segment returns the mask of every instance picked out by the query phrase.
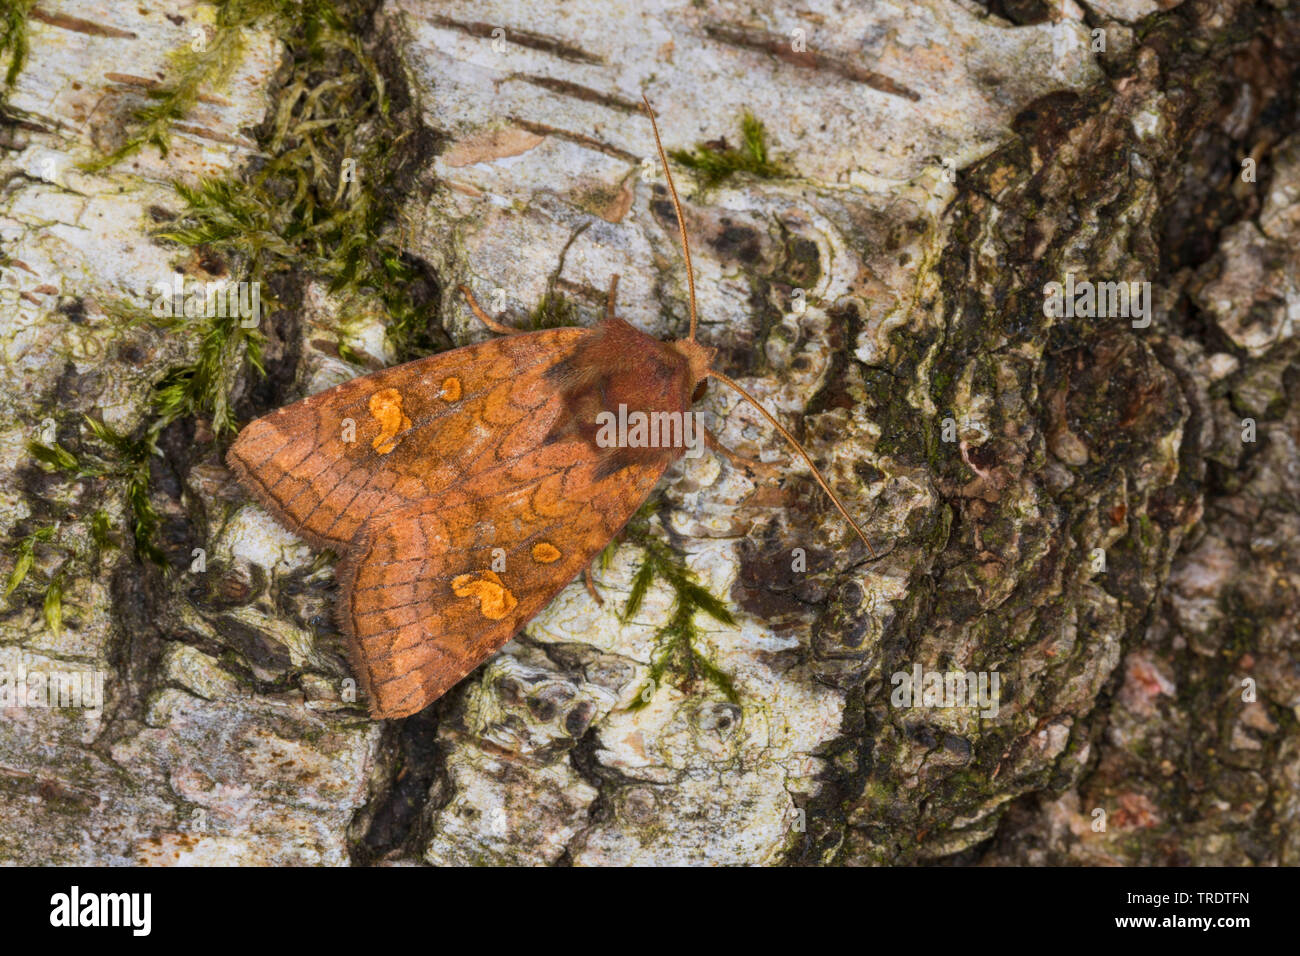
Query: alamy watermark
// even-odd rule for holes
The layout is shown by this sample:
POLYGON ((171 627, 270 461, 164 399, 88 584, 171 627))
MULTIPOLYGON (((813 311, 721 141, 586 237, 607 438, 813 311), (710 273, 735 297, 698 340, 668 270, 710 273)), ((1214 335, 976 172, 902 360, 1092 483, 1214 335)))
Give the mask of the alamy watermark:
POLYGON ((242 328, 255 328, 258 324, 261 312, 260 281, 229 282, 224 280, 205 282, 192 280, 187 284, 182 273, 175 273, 170 281, 155 282, 152 287, 156 295, 151 307, 152 314, 157 318, 238 317, 242 328))
POLYGON ((98 893, 90 892, 83 893, 78 885, 72 885, 68 893, 56 893, 50 897, 51 910, 49 920, 51 926, 63 928, 90 927, 122 927, 131 929, 135 937, 149 936, 151 929, 151 892, 98 893))
POLYGON ((90 669, 57 669, 46 666, 44 660, 22 655, 17 661, 0 660, 0 709, 15 707, 23 708, 76 709, 98 712, 103 708, 105 671, 90 669))
POLYGON ((978 708, 982 718, 995 718, 999 712, 1000 698, 1000 674, 996 671, 963 672, 959 671, 925 671, 918 662, 910 671, 899 671, 890 676, 894 689, 891 695, 891 705, 901 708, 978 708))
POLYGON ((685 448, 685 458, 697 458, 703 454, 705 429, 695 412, 647 412, 636 410, 629 412, 626 404, 620 403, 617 414, 607 410, 596 414, 596 445, 602 448, 685 448))
POLYGON ((1150 282, 1108 282, 1094 283, 1088 280, 1076 281, 1073 273, 1067 273, 1065 283, 1051 281, 1044 286, 1044 315, 1054 318, 1096 318, 1119 317, 1132 318, 1132 328, 1145 328, 1151 325, 1151 293, 1150 282))

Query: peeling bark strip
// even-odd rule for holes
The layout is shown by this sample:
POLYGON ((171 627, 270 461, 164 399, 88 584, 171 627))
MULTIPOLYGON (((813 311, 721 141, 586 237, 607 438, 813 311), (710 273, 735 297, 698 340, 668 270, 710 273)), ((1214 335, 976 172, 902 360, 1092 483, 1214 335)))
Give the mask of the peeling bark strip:
POLYGON ((920 101, 920 95, 904 85, 886 76, 839 57, 807 50, 800 52, 793 49, 790 38, 756 29, 735 26, 709 25, 706 29, 707 34, 721 42, 774 55, 783 61, 805 69, 830 71, 888 94, 899 96, 914 101, 920 101))
POLYGON ((544 137, 529 131, 513 127, 505 127, 480 132, 460 140, 453 144, 444 155, 444 161, 449 167, 456 168, 522 154, 535 148, 544 141, 544 137))
POLYGON ((498 24, 470 21, 461 21, 439 14, 431 14, 426 18, 436 25, 459 31, 478 38, 491 39, 502 39, 507 42, 556 55, 562 59, 591 64, 603 64, 601 58, 559 38, 533 32, 504 27, 498 24))
POLYGON ((540 136, 556 136, 588 147, 632 163, 639 163, 641 158, 635 154, 587 135, 553 127, 542 123, 531 121, 513 115, 508 118, 511 123, 540 136))
POLYGON ((550 77, 515 74, 509 79, 517 79, 565 96, 573 97, 584 101, 602 104, 629 114, 644 115, 639 103, 619 97, 572 82, 550 77))
MULTIPOLYGON (((106 80, 123 86, 152 90, 165 86, 162 82, 156 79, 114 72, 107 72, 103 75, 106 80)), ((201 92, 196 95, 196 100, 203 103, 220 106, 228 106, 232 105, 228 99, 205 92, 201 92)))
POLYGON ((38 9, 33 9, 29 14, 31 19, 59 28, 92 36, 122 39, 138 39, 137 34, 65 14, 50 14, 38 9))
POLYGON ((216 142, 239 146, 246 148, 251 148, 255 145, 247 140, 231 136, 221 132, 192 124, 179 122, 173 124, 173 129, 194 136, 216 142))

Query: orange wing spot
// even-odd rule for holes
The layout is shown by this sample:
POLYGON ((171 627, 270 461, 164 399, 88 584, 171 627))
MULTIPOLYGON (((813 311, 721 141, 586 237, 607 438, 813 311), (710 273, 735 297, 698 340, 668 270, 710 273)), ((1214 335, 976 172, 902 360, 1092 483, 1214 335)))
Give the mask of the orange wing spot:
POLYGON ((446 378, 443 382, 438 396, 448 403, 458 401, 462 394, 462 388, 460 380, 454 376, 446 378))
POLYGON ((518 602, 512 593, 506 588, 498 575, 489 570, 456 576, 452 582, 452 590, 458 597, 479 599, 481 615, 490 620, 500 620, 505 617, 516 607, 518 602))
POLYGON ((537 563, 548 564, 558 560, 561 556, 560 550, 548 542, 542 541, 537 543, 532 547, 531 552, 533 558, 537 563))
POLYGON ((380 434, 376 436, 372 443, 375 450, 382 455, 389 454, 396 446, 395 438, 401 432, 411 427, 411 421, 402 411, 402 397, 398 389, 388 388, 376 392, 369 398, 369 410, 380 425, 380 434))

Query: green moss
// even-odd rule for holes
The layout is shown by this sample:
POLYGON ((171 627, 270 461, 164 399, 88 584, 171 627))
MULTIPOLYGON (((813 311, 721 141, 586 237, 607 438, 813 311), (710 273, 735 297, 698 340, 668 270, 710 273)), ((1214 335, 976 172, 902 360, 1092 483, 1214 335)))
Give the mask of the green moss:
MULTIPOLYGON (((58 541, 60 526, 56 524, 41 527, 19 539, 13 548, 15 561, 4 590, 4 597, 8 597, 24 583, 33 568, 37 545, 46 545, 71 551, 58 541)), ((56 570, 44 580, 43 616, 47 629, 57 636, 62 631, 64 582, 74 554, 65 558, 56 570)))
MULTIPOLYGON (((700 584, 686 566, 679 555, 651 533, 649 526, 657 505, 651 503, 643 507, 628 524, 623 537, 642 548, 644 559, 635 576, 622 616, 624 622, 631 620, 639 610, 652 583, 657 579, 664 581, 674 591, 674 605, 668 622, 655 633, 655 648, 646 680, 629 706, 630 710, 638 710, 649 704, 655 690, 666 677, 676 677, 680 689, 687 690, 699 678, 717 688, 730 702, 739 705, 740 699, 731 677, 700 652, 695 644, 700 636, 694 620, 700 611, 726 625, 734 625, 735 620, 723 602, 700 584)), ((607 565, 612 546, 602 556, 602 561, 607 565)))
MULTIPOLYGON (((272 116, 257 131, 259 157, 248 169, 193 185, 173 184, 184 205, 180 218, 158 230, 157 237, 220 260, 229 270, 226 281, 258 283, 264 318, 278 306, 267 284, 281 274, 300 282, 314 275, 343 297, 379 299, 389 316, 388 338, 404 361, 447 345, 436 337, 436 284, 402 249, 394 234, 400 207, 409 197, 412 151, 401 144, 413 134, 409 122, 394 114, 388 84, 359 39, 367 5, 347 0, 226 0, 218 9, 215 32, 202 52, 183 48, 173 56, 171 79, 135 117, 135 127, 116 151, 91 165, 103 169, 151 144, 166 155, 174 122, 183 119, 204 89, 220 86, 242 60, 247 29, 268 24, 283 40, 285 67, 272 116)), ((229 402, 245 369, 261 375, 263 335, 255 322, 247 327, 238 315, 172 319, 165 327, 194 343, 191 360, 167 370, 155 389, 147 421, 136 437, 97 435, 117 459, 98 462, 95 473, 127 480, 137 554, 161 563, 161 552, 150 542, 158 521, 149 502, 148 460, 163 429, 180 418, 207 415, 217 435, 232 433, 239 425, 229 402)), ((111 303, 107 311, 123 322, 161 326, 151 315, 127 303, 111 303)), ((78 470, 57 447, 35 452, 49 466, 72 472, 78 470)), ((339 354, 356 358, 345 346, 339 354)))
POLYGON ((0 15, 0 57, 9 56, 9 64, 5 76, 6 92, 13 87, 23 68, 28 50, 27 29, 27 20, 29 12, 35 5, 35 0, 7 0, 0 15))
POLYGON ((53 526, 45 526, 28 534, 18 541, 13 548, 15 556, 15 563, 7 581, 3 596, 7 598, 24 580, 33 566, 36 546, 41 543, 47 543, 54 538, 57 528, 53 526))
MULTIPOLYGON (((199 339, 198 353, 194 360, 169 370, 159 382, 153 395, 151 420, 146 430, 146 440, 152 443, 165 427, 179 419, 201 414, 207 414, 217 435, 234 431, 237 423, 229 403, 229 396, 234 393, 242 361, 247 361, 258 373, 262 372, 262 334, 254 327, 245 327, 239 315, 199 317, 181 324, 181 332, 199 339)), ((110 442, 116 447, 126 447, 117 442, 110 442)))
POLYGON ((90 527, 91 538, 99 549, 103 550, 116 546, 111 534, 111 518, 104 510, 99 509, 91 516, 90 527))
POLYGON ((931 388, 930 393, 932 401, 937 405, 946 405, 950 396, 950 390, 953 384, 953 378, 952 369, 945 367, 936 368, 931 378, 931 388))
MULTIPOLYGON (((75 454, 58 444, 29 443, 28 452, 48 470, 65 473, 69 481, 106 479, 123 481, 137 557, 165 567, 165 557, 153 542, 160 519, 148 496, 150 456, 155 452, 152 433, 136 440, 120 435, 101 423, 86 418, 98 447, 75 454)), ((47 629, 58 635, 63 625, 63 598, 65 581, 75 562, 93 566, 104 549, 114 546, 111 517, 100 508, 80 520, 43 525, 13 543, 14 564, 5 586, 4 597, 8 597, 24 584, 33 568, 38 545, 63 551, 66 555, 54 572, 40 577, 35 586, 43 589, 43 616, 47 629)))
POLYGON ((766 132, 763 124, 746 109, 741 118, 742 142, 740 147, 729 147, 724 144, 701 143, 693 150, 676 150, 669 153, 670 157, 681 165, 693 170, 698 174, 702 186, 707 189, 715 186, 734 174, 745 172, 760 178, 783 178, 791 175, 788 171, 770 159, 766 145, 766 132))
POLYGON ((52 577, 45 594, 43 602, 43 615, 45 624, 48 631, 57 637, 62 631, 62 601, 67 564, 65 563, 52 577))
POLYGON ((530 317, 530 325, 533 330, 551 329, 563 327, 571 327, 580 325, 577 309, 575 304, 561 293, 553 291, 544 293, 530 317))
POLYGON ((409 124, 395 114, 387 83, 342 11, 354 5, 314 0, 279 17, 290 66, 273 115, 258 132, 259 151, 270 158, 242 176, 206 181, 195 188, 176 185, 186 207, 179 222, 159 232, 160 238, 217 252, 243 268, 242 280, 261 280, 279 273, 315 275, 327 282, 331 292, 379 299, 389 315, 388 338, 404 361, 446 345, 430 332, 437 306, 423 292, 430 285, 414 260, 405 255, 398 233, 400 206, 409 196, 409 185, 400 185, 409 174, 410 151, 401 146, 413 134, 409 124))
MULTIPOLYGON (((192 43, 171 54, 173 80, 150 94, 153 103, 135 112, 132 123, 137 127, 114 152, 86 165, 89 171, 102 170, 136 153, 146 145, 156 146, 164 157, 168 153, 173 125, 184 118, 196 104, 203 89, 222 87, 244 57, 246 38, 245 31, 270 18, 290 15, 296 5, 289 0, 226 0, 218 6, 214 34, 201 50, 194 50, 192 43)), ((320 4, 309 1, 304 4, 302 15, 309 15, 308 8, 328 8, 328 4, 320 4)))
MULTIPOLYGON (((131 530, 137 556, 165 567, 165 558, 153 541, 160 519, 148 496, 150 457, 156 453, 157 432, 149 428, 138 439, 121 435, 106 425, 86 416, 85 420, 101 447, 78 457, 56 443, 49 445, 34 442, 29 444, 29 453, 52 469, 65 472, 74 480, 89 478, 107 478, 125 481, 127 502, 131 515, 131 530)), ((88 537, 99 545, 108 540, 107 515, 100 510, 88 518, 88 537)))
POLYGON ((1143 546, 1149 549, 1155 546, 1156 540, 1152 522, 1149 516, 1145 514, 1138 515, 1138 521, 1140 532, 1140 538, 1143 546))
POLYGON ((656 633, 656 647, 647 676, 647 680, 629 706, 629 710, 638 710, 648 705, 653 696, 654 689, 670 674, 679 678, 679 689, 688 690, 697 679, 702 679, 716 687, 730 702, 739 705, 740 699, 730 676, 710 661, 694 645, 699 633, 694 624, 694 611, 678 602, 669 623, 656 633))

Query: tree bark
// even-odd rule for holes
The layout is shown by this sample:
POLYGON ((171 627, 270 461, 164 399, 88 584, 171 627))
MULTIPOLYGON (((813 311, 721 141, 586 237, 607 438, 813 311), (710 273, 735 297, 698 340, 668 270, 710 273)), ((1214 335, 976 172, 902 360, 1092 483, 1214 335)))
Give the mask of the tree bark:
POLYGON ((359 46, 311 59, 313 33, 291 13, 241 21, 235 64, 177 119, 166 156, 152 144, 97 173, 77 168, 128 141, 153 84, 174 85, 194 30, 220 38, 220 8, 191 3, 170 19, 113 5, 43 1, 28 17, 30 53, 5 101, 0 147, 4 362, 2 523, 13 590, 0 614, 0 670, 102 675, 100 710, 15 706, 0 710, 0 858, 20 863, 1013 864, 1297 863, 1300 564, 1300 134, 1297 129, 1300 11, 1284 1, 924 2, 809 13, 802 5, 568 3, 544 15, 516 2, 338 1, 359 46), (371 722, 355 697, 332 614, 333 568, 249 501, 222 464, 222 408, 244 421, 378 365, 486 338, 455 289, 468 284, 504 323, 597 321, 616 273, 621 317, 660 338, 686 335, 687 277, 642 95, 655 106, 692 242, 702 341, 800 439, 867 533, 874 558, 768 426, 726 389, 711 386, 701 406, 725 446, 772 467, 748 470, 712 453, 677 465, 595 577, 603 605, 577 583, 443 700, 405 721, 371 722), (149 311, 149 286, 171 276, 266 276, 262 376, 248 360, 255 339, 216 340, 190 321, 163 332, 125 316, 149 311), (620 614, 650 551, 684 568, 731 612, 734 626, 696 610, 686 638, 668 626, 683 596, 660 574, 628 621, 620 614), (185 245, 176 229, 212 226, 170 183, 226 182, 260 203, 221 240, 185 245), (319 195, 315 227, 337 211, 366 224, 355 259, 401 279, 360 281, 291 214, 319 195), (1132 282, 1128 313, 1052 312, 1052 288, 1132 282), (190 414, 158 417, 178 370, 212 369, 213 390, 190 414), (340 62, 374 74, 336 104, 338 129, 296 125, 312 97, 338 96, 340 62), (926 698, 924 675, 969 675, 989 699, 926 698), (165 566, 153 565, 135 539, 146 514, 165 566), (105 443, 85 415, 126 437, 105 443))

